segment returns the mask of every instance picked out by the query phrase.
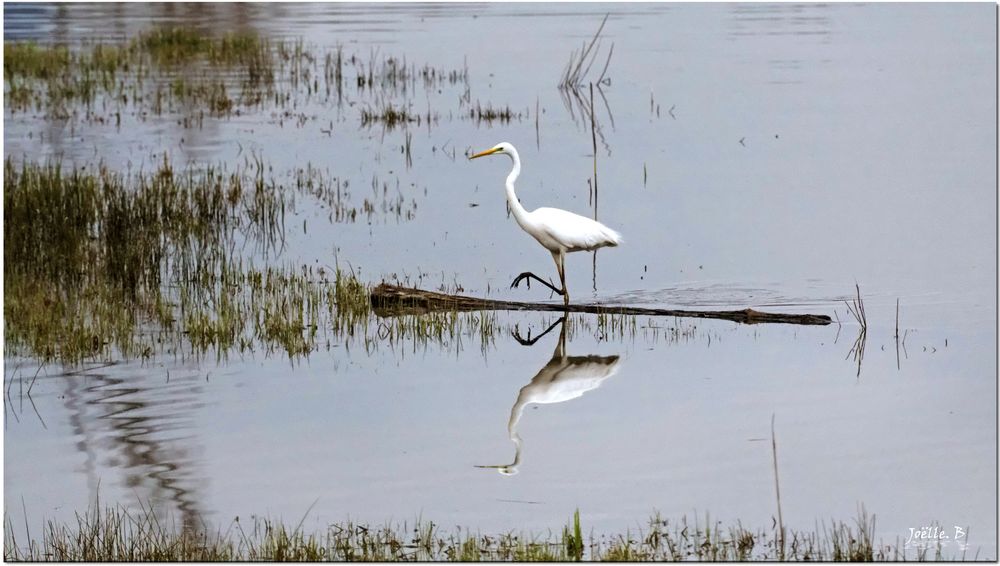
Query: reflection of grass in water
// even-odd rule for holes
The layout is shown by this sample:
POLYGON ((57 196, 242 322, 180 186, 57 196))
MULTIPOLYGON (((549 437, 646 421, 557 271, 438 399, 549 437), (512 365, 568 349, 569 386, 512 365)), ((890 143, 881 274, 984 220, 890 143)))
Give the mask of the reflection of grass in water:
MULTIPOLYGON (((747 530, 739 523, 724 529, 719 523, 684 517, 673 524, 657 515, 649 520, 648 530, 583 536, 578 512, 560 534, 515 533, 485 534, 464 529, 447 532, 433 522, 418 519, 414 524, 369 525, 350 522, 330 524, 321 532, 305 533, 300 522, 294 529, 273 520, 256 517, 247 522, 234 521, 224 532, 174 532, 146 506, 140 513, 131 513, 120 506, 78 513, 75 525, 46 523, 40 540, 32 538, 29 530, 21 539, 11 517, 4 516, 4 559, 14 561, 404 561, 576 561, 585 560, 618 561, 665 561, 686 560, 709 561, 778 560, 774 529, 747 530)), ((914 550, 876 543, 874 535, 875 518, 862 511, 853 523, 833 522, 819 526, 816 531, 791 533, 787 560, 860 561, 944 559, 942 545, 914 550)))

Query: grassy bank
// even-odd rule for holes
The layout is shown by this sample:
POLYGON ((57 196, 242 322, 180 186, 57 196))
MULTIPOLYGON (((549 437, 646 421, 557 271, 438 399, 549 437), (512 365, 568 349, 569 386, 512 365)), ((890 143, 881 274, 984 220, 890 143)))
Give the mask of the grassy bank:
POLYGON ((235 520, 223 530, 212 532, 173 532, 147 508, 133 514, 118 506, 78 515, 75 524, 47 523, 38 538, 25 528, 16 529, 9 518, 5 518, 4 559, 11 561, 525 561, 670 561, 685 560, 708 561, 780 560, 801 561, 861 561, 965 559, 964 553, 948 554, 941 545, 910 549, 875 541, 875 517, 862 512, 854 521, 824 523, 811 532, 786 532, 783 540, 775 529, 747 529, 740 524, 724 526, 708 517, 683 517, 673 522, 654 515, 646 528, 635 532, 598 534, 587 530, 578 511, 566 524, 544 534, 519 532, 486 534, 465 529, 445 530, 432 521, 420 520, 413 524, 368 525, 350 522, 331 524, 322 531, 307 533, 299 526, 293 527, 267 519, 235 520))
POLYGON ((259 346, 284 349, 290 356, 310 351, 317 341, 316 328, 331 326, 327 319, 342 312, 356 320, 367 312, 367 298, 357 283, 347 284, 338 270, 272 264, 284 241, 284 220, 288 191, 270 178, 262 161, 250 161, 233 172, 211 167, 176 172, 167 161, 148 173, 121 175, 102 168, 64 171, 57 165, 19 164, 7 159, 4 172, 5 354, 29 354, 46 361, 74 362, 109 357, 113 351, 125 358, 147 357, 160 353, 244 351, 259 346))

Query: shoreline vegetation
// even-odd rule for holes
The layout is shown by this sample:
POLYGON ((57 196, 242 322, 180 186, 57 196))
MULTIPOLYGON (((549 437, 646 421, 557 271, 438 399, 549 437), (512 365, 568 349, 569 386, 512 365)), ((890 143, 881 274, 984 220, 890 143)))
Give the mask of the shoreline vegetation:
POLYGON ((304 516, 293 529, 282 522, 264 518, 235 519, 223 529, 213 532, 191 528, 176 531, 150 507, 141 506, 139 512, 120 507, 93 508, 76 516, 75 525, 46 522, 39 537, 24 525, 16 528, 8 514, 4 521, 4 560, 9 561, 501 561, 793 561, 976 560, 961 549, 951 549, 941 541, 912 548, 899 539, 888 545, 875 539, 875 517, 862 509, 852 522, 820 522, 813 531, 786 530, 783 543, 777 528, 749 530, 740 523, 725 526, 707 515, 668 520, 657 514, 651 517, 645 530, 600 534, 585 530, 578 510, 564 526, 544 533, 506 532, 492 535, 457 527, 451 531, 429 520, 376 525, 351 522, 334 523, 312 533, 303 529, 304 516))
POLYGON ((121 127, 124 118, 146 121, 150 116, 178 115, 184 128, 201 128, 207 118, 227 118, 272 107, 285 110, 278 121, 301 124, 314 118, 296 110, 308 101, 340 109, 355 107, 360 129, 379 125, 384 131, 436 123, 441 119, 462 119, 485 127, 529 119, 529 109, 520 110, 472 99, 468 67, 444 68, 418 64, 394 55, 345 53, 343 46, 322 49, 300 40, 268 40, 252 30, 215 36, 187 28, 166 27, 149 29, 121 42, 86 42, 74 46, 26 41, 4 41, 5 111, 12 115, 34 113, 47 120, 81 119, 87 122, 121 127), (414 94, 448 87, 459 90, 458 108, 443 113, 417 110, 413 107, 414 94))

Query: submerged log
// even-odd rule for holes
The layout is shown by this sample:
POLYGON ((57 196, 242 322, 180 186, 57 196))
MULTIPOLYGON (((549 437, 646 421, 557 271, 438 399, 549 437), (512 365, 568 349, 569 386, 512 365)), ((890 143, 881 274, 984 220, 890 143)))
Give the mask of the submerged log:
POLYGON ((786 314, 756 311, 750 308, 732 311, 705 311, 662 309, 598 304, 567 304, 503 301, 448 294, 403 287, 383 283, 371 290, 370 299, 375 314, 381 317, 444 311, 504 310, 519 311, 542 311, 603 314, 665 316, 721 319, 747 324, 776 323, 806 325, 826 325, 831 323, 830 316, 807 314, 786 314))

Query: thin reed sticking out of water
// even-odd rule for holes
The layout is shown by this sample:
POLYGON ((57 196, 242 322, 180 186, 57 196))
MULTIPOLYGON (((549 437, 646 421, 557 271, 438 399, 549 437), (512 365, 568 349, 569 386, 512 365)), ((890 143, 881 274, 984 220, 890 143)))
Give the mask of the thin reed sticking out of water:
POLYGON ((856 290, 857 294, 851 303, 845 302, 849 311, 853 315, 860 327, 859 333, 851 349, 848 354, 848 358, 852 356, 857 365, 857 375, 859 378, 865 349, 867 337, 867 320, 863 302, 858 284, 856 282, 856 290))
POLYGON ((778 560, 785 560, 785 529, 782 514, 778 468, 775 428, 774 427, 775 416, 772 412, 771 427, 772 453, 776 495, 778 520, 777 521, 778 533, 776 537, 779 545, 778 550, 778 560))
MULTIPOLYGON (((599 46, 595 51, 594 47, 599 41, 600 35, 609 16, 609 13, 603 19, 596 32, 589 43, 585 43, 579 52, 572 51, 559 83, 560 89, 577 89, 581 88, 589 71, 593 64, 600 50, 599 46)), ((596 81, 599 85, 605 80, 605 76, 613 51, 613 44, 612 44, 602 71, 596 81)))

